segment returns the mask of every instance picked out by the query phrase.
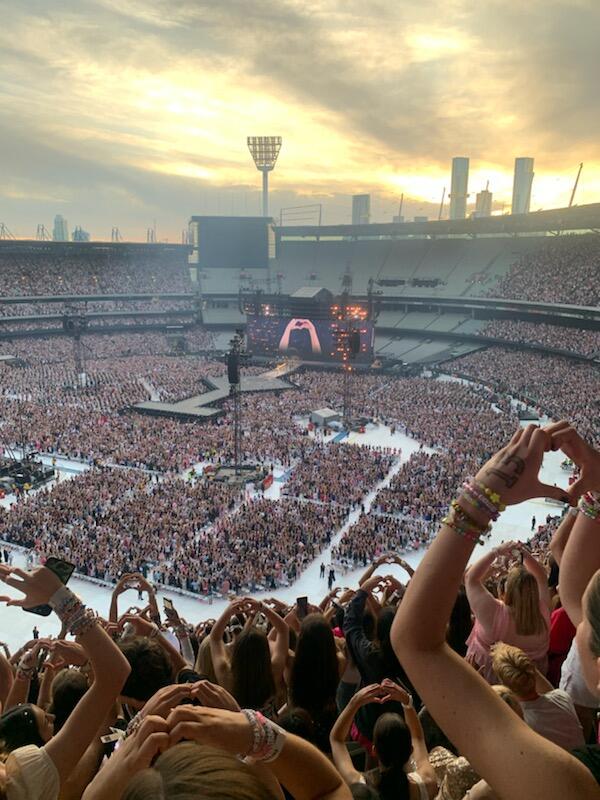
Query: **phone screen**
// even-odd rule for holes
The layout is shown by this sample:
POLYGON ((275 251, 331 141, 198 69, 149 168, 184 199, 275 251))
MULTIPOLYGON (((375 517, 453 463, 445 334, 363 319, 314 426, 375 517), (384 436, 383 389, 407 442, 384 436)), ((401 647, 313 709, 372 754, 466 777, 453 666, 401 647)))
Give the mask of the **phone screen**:
POLYGON ((300 620, 307 616, 308 610, 308 600, 307 596, 297 597, 297 609, 298 607, 297 615, 300 620))
MULTIPOLYGON (((58 577, 65 586, 75 570, 75 565, 64 560, 53 557, 49 557, 46 561, 44 565, 58 577)), ((23 609, 27 612, 42 616, 49 616, 53 610, 49 604, 43 604, 32 607, 23 609)))
POLYGON ((164 599, 163 597, 163 604, 165 608, 166 609, 171 611, 175 608, 174 607, 172 600, 169 598, 165 597, 164 599))

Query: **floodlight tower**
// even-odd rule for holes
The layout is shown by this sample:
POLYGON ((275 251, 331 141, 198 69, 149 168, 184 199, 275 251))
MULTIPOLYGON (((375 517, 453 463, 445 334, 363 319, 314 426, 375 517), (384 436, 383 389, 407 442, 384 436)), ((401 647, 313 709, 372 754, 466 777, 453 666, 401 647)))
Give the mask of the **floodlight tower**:
POLYGON ((262 173, 262 189, 263 193, 262 202, 262 213, 263 217, 268 217, 268 173, 274 169, 282 144, 282 137, 278 136, 256 136, 247 138, 247 144, 257 169, 262 173))

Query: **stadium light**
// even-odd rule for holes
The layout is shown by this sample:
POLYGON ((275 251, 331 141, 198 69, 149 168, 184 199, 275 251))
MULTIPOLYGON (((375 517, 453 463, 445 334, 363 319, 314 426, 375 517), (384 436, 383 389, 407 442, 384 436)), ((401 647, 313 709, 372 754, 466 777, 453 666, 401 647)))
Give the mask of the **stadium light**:
POLYGON ((262 211, 264 217, 268 217, 268 173, 274 169, 282 144, 282 137, 278 136, 254 136, 252 137, 247 137, 247 144, 257 169, 262 173, 263 192, 262 203, 262 211))

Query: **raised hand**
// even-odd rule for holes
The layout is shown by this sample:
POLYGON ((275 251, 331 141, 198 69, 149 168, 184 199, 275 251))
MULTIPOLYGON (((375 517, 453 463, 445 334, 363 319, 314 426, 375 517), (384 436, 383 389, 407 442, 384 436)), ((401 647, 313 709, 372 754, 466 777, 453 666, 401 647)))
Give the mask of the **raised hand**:
POLYGON ((540 428, 529 424, 525 429, 521 428, 515 433, 508 445, 493 456, 477 473, 476 480, 495 492, 505 505, 513 505, 535 497, 550 497, 565 502, 570 502, 570 495, 561 488, 541 483, 538 477, 544 454, 553 448, 552 427, 540 428))
POLYGON ((1 596, 0 601, 5 602, 9 606, 17 606, 27 608, 46 604, 58 589, 63 585, 59 578, 50 570, 45 567, 39 567, 30 572, 17 568, 0 565, 0 580, 21 592, 25 596, 21 598, 11 598, 7 596, 1 596))
POLYGON ((600 491, 600 453, 584 440, 570 424, 563 421, 549 427, 551 435, 551 443, 552 449, 560 449, 580 468, 580 477, 567 489, 572 504, 583 494, 588 491, 600 491))
POLYGON ((240 707, 234 697, 224 688, 207 680, 202 680, 192 685, 192 697, 197 698, 204 707, 219 708, 231 711, 240 711, 240 707))
POLYGON ((194 684, 182 683, 163 687, 156 692, 146 703, 143 710, 144 716, 153 715, 166 718, 172 710, 180 704, 182 700, 191 699, 193 691, 194 684))

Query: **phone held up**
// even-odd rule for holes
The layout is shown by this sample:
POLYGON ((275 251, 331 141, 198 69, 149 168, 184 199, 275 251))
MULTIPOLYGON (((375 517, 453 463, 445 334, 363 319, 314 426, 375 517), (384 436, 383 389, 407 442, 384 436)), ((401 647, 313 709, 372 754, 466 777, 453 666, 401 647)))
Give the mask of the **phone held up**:
MULTIPOLYGON (((75 569, 75 565, 64 560, 53 557, 48 557, 44 566, 53 572, 60 580, 65 586, 71 577, 75 569)), ((32 607, 23 609, 27 612, 42 616, 49 616, 53 610, 49 604, 43 604, 32 607)))
POLYGON ((308 596, 301 596, 303 597, 298 597, 296 602, 297 606, 297 616, 299 620, 303 619, 307 616, 308 612, 308 596))

